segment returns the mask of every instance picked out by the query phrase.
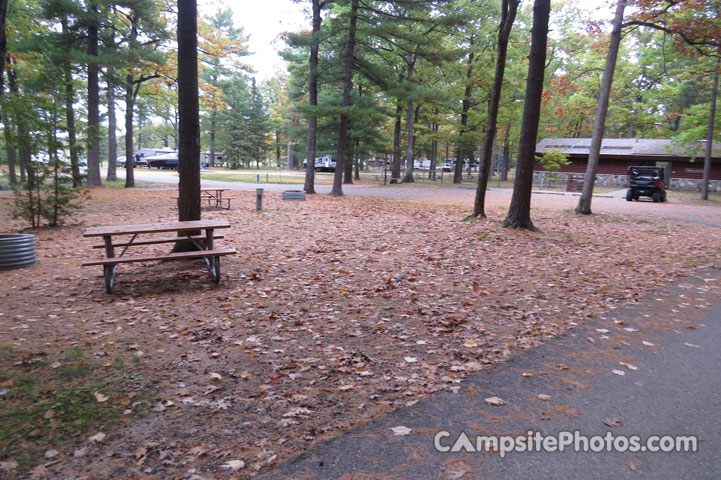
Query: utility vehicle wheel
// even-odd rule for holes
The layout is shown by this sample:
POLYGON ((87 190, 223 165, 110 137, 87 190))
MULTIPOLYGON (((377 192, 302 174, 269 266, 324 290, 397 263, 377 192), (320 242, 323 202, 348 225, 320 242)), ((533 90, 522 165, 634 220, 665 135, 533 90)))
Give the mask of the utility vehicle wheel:
POLYGON ((631 201, 633 200, 633 190, 631 189, 627 189, 626 196, 626 200, 630 202, 631 201))
POLYGON ((654 203, 659 203, 661 200, 661 193, 658 191, 657 191, 653 193, 651 197, 654 203))
POLYGON ((662 196, 661 197, 661 202, 666 202, 667 200, 667 196, 666 192, 663 192, 662 196))

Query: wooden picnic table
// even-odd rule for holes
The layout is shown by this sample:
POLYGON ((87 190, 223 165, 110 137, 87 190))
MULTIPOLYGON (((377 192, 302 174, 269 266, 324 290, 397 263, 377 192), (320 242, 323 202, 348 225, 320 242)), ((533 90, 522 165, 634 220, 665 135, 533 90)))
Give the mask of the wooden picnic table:
POLYGON ((205 188, 201 188, 201 199, 207 201, 209 207, 214 205, 217 208, 223 208, 230 209, 230 202, 233 197, 224 197, 223 194, 227 189, 205 188), (222 207, 225 202, 226 207, 222 207))
POLYGON ((220 239, 224 236, 215 234, 215 230, 231 227, 229 223, 225 221, 209 220, 201 221, 169 222, 91 227, 85 230, 83 237, 102 237, 104 242, 93 246, 93 248, 105 248, 105 259, 83 261, 83 266, 102 265, 104 269, 105 285, 107 293, 112 293, 115 280, 116 264, 123 263, 174 260, 196 258, 203 258, 212 276, 214 282, 218 283, 220 279, 220 256, 235 254, 236 249, 214 249, 214 239, 220 239), (184 252, 170 252, 165 254, 128 256, 124 256, 129 247, 146 245, 187 242, 192 244, 197 250, 184 252), (138 239, 138 235, 148 235, 175 232, 175 236, 158 237, 154 236, 138 239), (121 253, 116 258, 115 247, 123 247, 121 253), (113 239, 119 236, 130 236, 130 239, 113 239), (198 235, 193 232, 205 232, 198 235))

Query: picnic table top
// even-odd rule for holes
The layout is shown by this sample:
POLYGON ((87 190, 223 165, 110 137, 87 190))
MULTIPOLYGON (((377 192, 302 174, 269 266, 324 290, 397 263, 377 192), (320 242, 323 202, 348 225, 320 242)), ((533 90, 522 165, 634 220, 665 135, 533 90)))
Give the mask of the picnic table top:
POLYGON ((212 220, 198 220, 200 221, 168 222, 164 222, 144 224, 134 224, 110 226, 100 226, 87 228, 83 234, 83 237, 90 237, 150 233, 176 232, 209 229, 229 228, 230 224, 226 221, 212 220))
POLYGON ((228 189, 221 188, 203 187, 202 186, 201 191, 209 191, 222 192, 228 190, 228 189))

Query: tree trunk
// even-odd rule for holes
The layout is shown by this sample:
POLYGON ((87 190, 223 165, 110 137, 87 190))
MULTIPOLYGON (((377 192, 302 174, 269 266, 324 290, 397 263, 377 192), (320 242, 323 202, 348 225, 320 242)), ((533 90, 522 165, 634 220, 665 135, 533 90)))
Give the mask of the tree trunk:
POLYGON ((126 175, 125 188, 131 188, 135 186, 134 179, 134 157, 133 153, 134 147, 133 143, 134 113, 134 101, 132 76, 127 74, 125 89, 125 141, 126 175))
POLYGON ((391 165, 391 176, 390 183, 393 184, 400 182, 401 154, 401 123, 402 105, 399 100, 396 105, 396 110, 394 130, 393 157, 391 165))
POLYGON ((3 132, 4 134, 5 144, 8 166, 9 181, 10 185, 14 185, 17 183, 16 160, 16 149, 13 142, 13 126, 7 113, 8 112, 2 112, 2 119, 4 126, 3 132))
POLYGON ((508 181, 508 174, 510 167, 511 162, 510 145, 510 132, 511 126, 509 123, 506 128, 505 138, 503 148, 503 162, 500 175, 500 181, 508 181))
MULTIPOLYGON (((15 117, 16 124, 15 126, 16 130, 15 141, 12 145, 13 159, 17 152, 17 162, 19 169, 21 183, 26 182, 26 164, 30 162, 30 155, 29 150, 24 146, 28 144, 25 134, 24 122, 21 115, 15 117)), ((15 71, 11 66, 13 62, 9 59, 7 70, 9 90, 15 98, 19 95, 19 89, 17 83, 17 77, 15 71)), ((11 131, 11 119, 9 113, 5 113, 8 119, 6 126, 6 130, 11 131)))
POLYGON ((489 105, 488 118, 485 131, 485 136, 480 157, 479 172, 473 213, 474 217, 486 217, 485 208, 485 198, 489 177, 489 170, 491 154, 497 133, 497 120, 504 77, 508 43, 512 27, 516 16, 519 0, 503 0, 502 9, 502 16, 498 36, 497 54, 495 72, 489 105))
POLYGON ((353 141, 350 134, 351 124, 350 120, 346 139, 346 153, 344 167, 344 175, 343 184, 353 184, 353 163, 355 154, 353 141))
MULTIPOLYGON (((465 137, 466 135, 468 123, 468 113, 470 109, 470 104, 472 92, 472 80, 474 56, 474 52, 471 51, 468 56, 468 64, 466 72, 466 82, 464 94, 462 101, 461 124, 458 139, 458 145, 456 151, 456 162, 454 170, 454 174, 453 183, 457 184, 462 182, 462 175, 463 161, 468 155, 468 145, 465 137)), ((470 47, 473 48, 475 37, 470 37, 470 47)))
POLYGON ((437 138, 439 125, 438 124, 438 115, 439 111, 436 106, 434 114, 431 130, 432 130, 433 139, 431 143, 431 153, 429 177, 432 181, 436 179, 437 164, 438 154, 438 143, 437 138))
POLYGON ((333 186, 330 195, 337 196, 343 196, 342 185, 346 162, 346 146, 349 136, 348 132, 349 126, 348 110, 350 106, 350 95, 352 87, 353 59, 355 50, 356 34, 356 28, 359 0, 351 0, 350 23, 348 33, 348 42, 345 60, 345 66, 341 113, 336 163, 333 186))
POLYGON ((5 55, 6 53, 6 20, 8 0, 0 0, 0 97, 2 97, 4 90, 5 55))
POLYGON ((279 169, 281 166, 281 152, 280 135, 280 131, 276 130, 275 133, 276 155, 276 165, 279 169))
POLYGON ((116 125, 114 85, 112 83, 113 70, 108 67, 107 97, 108 123, 108 162, 107 181, 113 181, 117 179, 116 166, 117 168, 117 148, 116 125))
POLYGON ((198 85, 197 40, 197 0, 178 0, 178 94, 179 116, 179 143, 178 160, 179 188, 178 206, 179 220, 184 221, 200 220, 201 215, 199 155, 200 150, 199 104, 198 85))
POLYGON ((406 147, 406 171, 402 183, 414 183, 414 142, 415 138, 414 134, 415 114, 414 102, 409 99, 406 112, 406 124, 407 128, 406 132, 407 136, 406 147))
POLYGON ((287 145, 287 151, 288 165, 289 169, 296 170, 299 168, 297 158, 293 151, 293 144, 289 141, 287 145))
POLYGON ((602 82, 600 89, 588 162, 584 180, 583 189, 575 212, 583 214, 591 214, 591 202, 604 132, 609 100, 617 57, 621 39, 623 17, 626 0, 618 0, 608 52, 602 82))
POLYGON ((74 111, 74 89, 72 79, 71 66, 68 64, 64 66, 65 84, 66 119, 70 157, 72 179, 74 188, 81 186, 82 180, 79 167, 77 138, 76 137, 76 129, 74 111))
POLYGON ((88 56, 87 75, 87 92, 88 96, 87 103, 88 108, 87 119, 87 162, 88 166, 87 185, 92 188, 102 186, 102 182, 100 174, 100 150, 99 145, 100 127, 99 104, 99 77, 98 54, 98 19, 99 15, 95 2, 89 2, 88 8, 92 23, 88 26, 88 39, 87 52, 88 56))
POLYGON ((318 75, 319 40, 321 24, 321 11, 320 0, 312 0, 312 36, 309 63, 309 105, 310 113, 308 121, 308 128, 307 151, 306 170, 304 190, 307 194, 314 194, 315 166, 315 161, 317 142, 317 117, 318 75))
POLYGON ((354 167, 355 165, 354 174, 354 178, 356 181, 360 181, 360 176, 359 174, 362 161, 360 155, 360 141, 357 137, 353 142, 354 148, 354 167))
POLYGON ((717 101, 719 86, 719 70, 721 67, 721 59, 717 58, 712 91, 712 95, 706 139, 702 191, 702 200, 708 200, 709 181, 711 165, 711 158, 713 143, 713 139, 717 101))
POLYGON ((530 52, 524 109, 523 113, 515 182, 511 203, 507 216, 503 223, 504 227, 519 228, 537 231, 530 218, 530 208, 536 140, 538 132, 541 106, 550 10, 550 0, 535 0, 533 10, 532 42, 530 52))
POLYGON ((213 106, 211 114, 210 123, 210 131, 209 154, 210 157, 208 161, 210 167, 215 167, 215 145, 217 114, 215 106, 213 106))

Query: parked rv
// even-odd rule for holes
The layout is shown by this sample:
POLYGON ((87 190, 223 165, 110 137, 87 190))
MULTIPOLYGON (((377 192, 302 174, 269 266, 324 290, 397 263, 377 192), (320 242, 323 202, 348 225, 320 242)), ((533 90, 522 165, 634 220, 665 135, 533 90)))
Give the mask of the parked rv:
MULTIPOLYGON (((315 158, 315 171, 324 172, 335 172, 336 166, 336 162, 330 154, 325 156, 315 158)), ((303 164, 304 169, 307 164, 307 159, 304 159, 303 164)))

